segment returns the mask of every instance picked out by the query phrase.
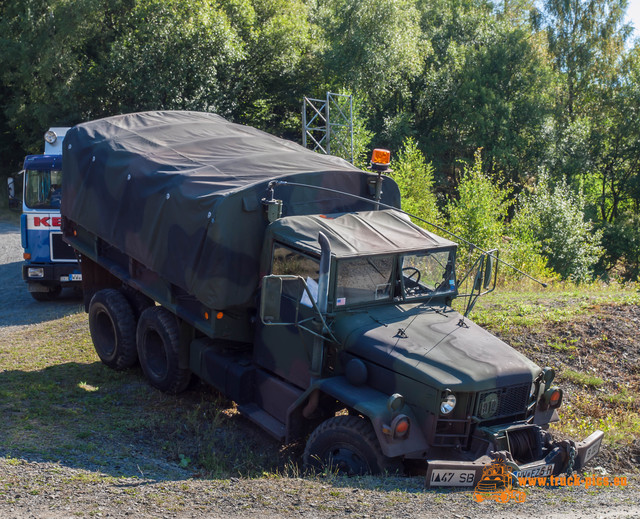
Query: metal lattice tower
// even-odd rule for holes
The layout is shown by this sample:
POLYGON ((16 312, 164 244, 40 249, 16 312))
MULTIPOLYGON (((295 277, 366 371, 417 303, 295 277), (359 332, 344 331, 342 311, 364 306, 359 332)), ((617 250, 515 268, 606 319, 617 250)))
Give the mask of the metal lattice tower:
POLYGON ((303 131, 303 145, 316 151, 339 156, 353 163, 354 159, 353 128, 353 101, 351 95, 337 94, 328 92, 325 100, 303 97, 302 117, 303 131))

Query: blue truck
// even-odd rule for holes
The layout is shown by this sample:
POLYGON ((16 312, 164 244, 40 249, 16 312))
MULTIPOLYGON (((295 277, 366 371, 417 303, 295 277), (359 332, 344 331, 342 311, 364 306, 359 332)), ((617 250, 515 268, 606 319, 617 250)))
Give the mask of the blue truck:
POLYGON ((23 174, 23 188, 21 226, 21 234, 24 262, 22 269, 22 277, 27 283, 28 289, 33 298, 38 301, 48 301, 57 298, 64 287, 80 287, 82 279, 77 259, 73 249, 62 240, 60 208, 62 180, 62 144, 68 128, 51 128, 45 134, 45 154, 29 155, 24 159, 23 174))

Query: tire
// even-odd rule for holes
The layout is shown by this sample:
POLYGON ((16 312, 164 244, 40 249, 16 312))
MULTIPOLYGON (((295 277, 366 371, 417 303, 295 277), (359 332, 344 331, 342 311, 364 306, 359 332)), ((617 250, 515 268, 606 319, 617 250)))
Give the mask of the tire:
POLYGON ((133 311, 127 300, 122 293, 115 289, 103 289, 94 294, 89 305, 89 326, 94 347, 101 361, 106 365, 117 370, 123 370, 131 367, 137 362, 136 335, 135 321, 133 311))
POLYGON ((155 302, 144 294, 132 287, 124 284, 121 291, 127 299, 133 311, 136 324, 145 309, 155 306, 155 302))
POLYGON ((378 474, 385 471, 396 472, 401 471, 401 464, 399 460, 385 457, 382 453, 377 438, 369 421, 362 417, 341 415, 330 418, 322 423, 310 436, 305 449, 303 459, 305 468, 317 472, 336 472, 347 475, 378 474))
POLYGON ((189 384, 191 373, 189 369, 179 367, 179 330, 176 317, 166 309, 158 306, 154 306, 145 310, 140 317, 137 328, 137 343, 138 355, 141 367, 150 385, 164 392, 174 394, 182 392, 189 384))
POLYGON ((52 301, 58 298, 61 293, 62 289, 61 285, 54 285, 49 291, 43 292, 29 292, 35 301, 41 302, 52 301))

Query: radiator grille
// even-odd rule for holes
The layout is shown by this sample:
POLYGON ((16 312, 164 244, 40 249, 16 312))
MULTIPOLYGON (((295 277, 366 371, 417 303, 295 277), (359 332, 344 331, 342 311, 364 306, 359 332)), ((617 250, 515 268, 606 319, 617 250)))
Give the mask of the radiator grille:
POLYGON ((491 420, 504 417, 517 415, 526 412, 530 388, 529 384, 514 386, 479 393, 476 401, 475 416, 482 420, 491 420))

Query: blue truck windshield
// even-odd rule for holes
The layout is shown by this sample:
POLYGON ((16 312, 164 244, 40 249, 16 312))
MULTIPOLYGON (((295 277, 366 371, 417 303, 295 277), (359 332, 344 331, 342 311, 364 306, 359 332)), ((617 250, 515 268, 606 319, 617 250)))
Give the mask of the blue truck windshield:
POLYGON ((60 209, 62 176, 62 171, 58 170, 26 170, 25 201, 26 206, 32 209, 60 209))

